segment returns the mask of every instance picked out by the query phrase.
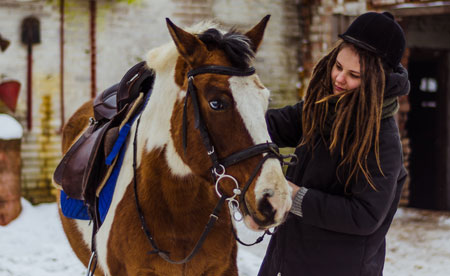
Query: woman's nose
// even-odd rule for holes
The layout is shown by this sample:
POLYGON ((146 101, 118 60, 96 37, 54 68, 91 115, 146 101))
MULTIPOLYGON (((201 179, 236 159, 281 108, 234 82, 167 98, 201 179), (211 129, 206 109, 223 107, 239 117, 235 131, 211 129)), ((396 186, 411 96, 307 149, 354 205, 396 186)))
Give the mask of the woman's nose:
POLYGON ((343 73, 342 72, 338 74, 336 78, 336 82, 340 84, 345 84, 345 77, 343 73))

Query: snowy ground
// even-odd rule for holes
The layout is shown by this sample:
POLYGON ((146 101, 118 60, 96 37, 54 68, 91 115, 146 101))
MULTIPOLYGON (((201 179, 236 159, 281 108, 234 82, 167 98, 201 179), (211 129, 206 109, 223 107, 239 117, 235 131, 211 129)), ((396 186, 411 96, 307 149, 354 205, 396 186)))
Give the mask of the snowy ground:
MULTIPOLYGON (((43 204, 33 207, 23 199, 23 211, 19 218, 6 227, 0 227, 0 276, 38 276, 85 275, 85 270, 72 252, 65 237, 58 219, 56 204, 43 204)), ((388 235, 388 246, 384 276, 450 276, 450 214, 402 208, 398 212, 388 235)), ((238 264, 241 276, 252 276, 256 275, 267 245, 268 237, 262 244, 248 248, 240 247, 238 257, 238 264)), ((254 240, 257 236, 251 232, 239 226, 240 235, 242 239, 249 242, 254 240)))

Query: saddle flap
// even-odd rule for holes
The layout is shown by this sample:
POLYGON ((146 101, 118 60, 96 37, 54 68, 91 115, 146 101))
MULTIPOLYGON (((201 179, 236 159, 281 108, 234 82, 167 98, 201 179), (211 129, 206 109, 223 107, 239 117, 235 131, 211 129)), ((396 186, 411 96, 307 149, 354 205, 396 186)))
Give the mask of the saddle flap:
POLYGON ((109 122, 98 128, 94 125, 89 126, 87 130, 83 134, 69 150, 64 156, 62 160, 57 167, 54 174, 54 181, 61 186, 65 193, 71 198, 82 200, 84 200, 83 192, 84 193, 83 180, 84 175, 86 171, 89 159, 96 155, 99 149, 104 133, 108 128, 108 127, 111 122, 109 122))

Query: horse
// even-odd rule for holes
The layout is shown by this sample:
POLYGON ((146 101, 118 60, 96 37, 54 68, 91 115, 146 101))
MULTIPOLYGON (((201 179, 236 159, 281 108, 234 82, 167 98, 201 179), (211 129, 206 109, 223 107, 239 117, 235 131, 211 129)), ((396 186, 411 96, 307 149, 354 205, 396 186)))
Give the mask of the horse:
MULTIPOLYGON (((111 205, 103 223, 92 240, 92 224, 86 221, 67 218, 59 212, 63 227, 72 249, 83 264, 87 267, 91 256, 91 241, 95 241, 98 264, 94 275, 204 275, 238 275, 236 260, 237 248, 232 219, 242 214, 245 223, 249 228, 263 230, 276 226, 283 222, 291 205, 291 190, 283 174, 281 165, 270 139, 265 120, 270 91, 264 86, 251 66, 254 56, 262 41, 269 16, 265 16, 261 21, 245 34, 233 29, 227 32, 218 29, 217 25, 198 25, 187 31, 177 26, 168 19, 166 25, 173 41, 148 51, 145 65, 156 73, 152 93, 138 120, 132 124, 111 205), (228 208, 216 208, 224 202, 228 202, 228 208), (212 219, 215 223, 212 227, 206 226, 212 219), (201 248, 196 246, 200 236, 201 248)), ((80 107, 67 122, 63 129, 62 149, 64 154, 87 127, 89 118, 93 116, 93 104, 91 100, 80 107)))

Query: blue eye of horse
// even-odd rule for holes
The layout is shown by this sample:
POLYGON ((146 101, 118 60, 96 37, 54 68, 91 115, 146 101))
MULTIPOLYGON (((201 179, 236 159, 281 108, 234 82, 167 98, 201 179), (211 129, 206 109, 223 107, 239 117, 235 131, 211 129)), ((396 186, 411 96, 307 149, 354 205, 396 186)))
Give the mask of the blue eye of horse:
POLYGON ((222 102, 217 100, 213 100, 209 102, 210 107, 214 110, 220 110, 224 109, 224 106, 222 102))

